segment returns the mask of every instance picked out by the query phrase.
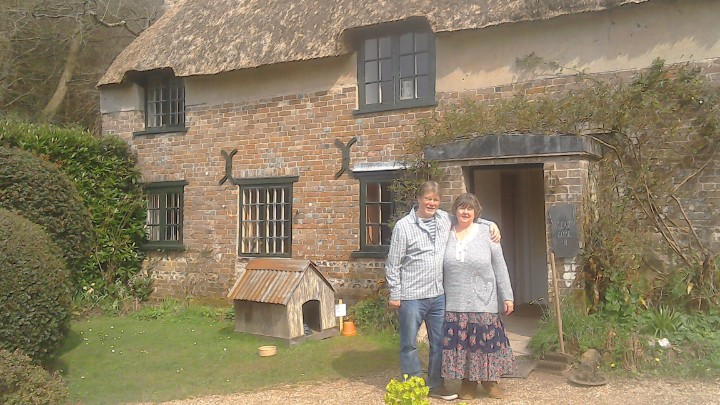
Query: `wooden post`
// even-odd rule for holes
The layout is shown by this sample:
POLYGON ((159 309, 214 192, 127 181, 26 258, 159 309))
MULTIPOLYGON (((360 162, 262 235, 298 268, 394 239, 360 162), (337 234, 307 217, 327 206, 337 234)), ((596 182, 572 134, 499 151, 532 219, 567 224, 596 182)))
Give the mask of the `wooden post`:
POLYGON ((553 284, 555 310, 557 319, 558 327, 558 333, 560 345, 560 350, 562 354, 566 354, 565 349, 563 329, 562 317, 560 305, 560 298, 555 262, 555 256, 553 251, 551 251, 550 254, 551 271, 553 284))
MULTIPOLYGON (((342 334, 343 326, 343 319, 344 319, 341 315, 339 318, 339 330, 342 334)), ((339 305, 342 305, 343 301, 344 300, 340 299, 338 301, 339 305)))

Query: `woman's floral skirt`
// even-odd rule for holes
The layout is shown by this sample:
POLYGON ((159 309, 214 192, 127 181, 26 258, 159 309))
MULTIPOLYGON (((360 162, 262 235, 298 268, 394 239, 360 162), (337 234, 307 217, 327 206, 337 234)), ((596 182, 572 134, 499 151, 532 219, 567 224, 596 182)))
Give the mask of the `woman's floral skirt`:
POLYGON ((484 313, 445 312, 444 326, 442 366, 441 374, 443 378, 454 379, 468 379, 472 381, 497 381, 504 375, 512 373, 515 367, 514 356, 502 322, 498 314, 484 313))

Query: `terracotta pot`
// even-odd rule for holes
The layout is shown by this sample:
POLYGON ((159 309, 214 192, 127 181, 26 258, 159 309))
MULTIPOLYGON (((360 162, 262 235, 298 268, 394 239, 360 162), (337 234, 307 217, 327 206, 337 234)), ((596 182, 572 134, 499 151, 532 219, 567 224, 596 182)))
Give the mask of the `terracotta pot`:
POLYGON ((345 321, 343 325, 342 335, 347 336, 355 336, 356 334, 356 329, 355 325, 353 321, 345 321))

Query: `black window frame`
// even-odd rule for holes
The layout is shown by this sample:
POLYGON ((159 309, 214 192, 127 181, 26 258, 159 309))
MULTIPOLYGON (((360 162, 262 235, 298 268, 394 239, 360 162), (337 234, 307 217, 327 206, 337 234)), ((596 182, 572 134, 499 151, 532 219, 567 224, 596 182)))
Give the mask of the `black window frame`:
MULTIPOLYGON (((413 20, 396 23, 390 23, 379 29, 365 29, 355 34, 356 39, 358 104, 358 109, 353 112, 358 114, 437 105, 435 88, 436 84, 436 64, 435 35, 426 20, 413 20), (427 96, 409 99, 401 99, 401 58, 422 53, 427 53, 427 73, 418 74, 417 63, 416 59, 413 78, 423 77, 427 76, 427 96), (382 87, 382 68, 379 60, 391 60, 393 97, 373 104, 367 104, 366 84, 366 63, 378 62, 377 82, 373 80, 367 84, 378 83, 378 87, 382 87), (403 35, 410 34, 422 34, 427 36, 427 50, 421 51, 414 49, 411 53, 400 54, 400 43, 403 35), (378 45, 377 58, 366 59, 366 41, 390 37, 390 45, 391 49, 390 58, 383 57, 378 45)), ((413 38, 413 48, 415 43, 413 38)))
MULTIPOLYGON (((294 184, 300 178, 296 176, 289 176, 287 177, 257 178, 251 179, 234 179, 234 184, 238 186, 238 242, 237 253, 239 257, 273 257, 288 258, 292 257, 293 194, 294 184), (266 208, 257 212, 263 217, 249 221, 244 220, 244 209, 245 205, 243 202, 244 190, 261 190, 266 193, 271 188, 282 188, 286 194, 284 200, 286 216, 282 221, 286 226, 284 230, 285 235, 279 237, 276 235, 270 236, 282 244, 282 240, 285 240, 286 251, 282 252, 269 252, 267 243, 260 243, 263 247, 262 251, 258 252, 252 252, 244 251, 245 238, 251 237, 244 235, 244 223, 254 221, 264 225, 268 221, 267 216, 267 201, 258 201, 257 206, 261 205, 266 208)), ((264 234, 252 237, 259 242, 262 240, 267 241, 268 235, 264 234)), ((261 232, 268 228, 266 225, 255 229, 261 232)), ((278 221, 276 218, 270 221, 278 221)))
POLYGON ((144 109, 144 130, 135 132, 134 135, 141 135, 174 132, 187 132, 186 121, 186 108, 185 87, 183 78, 175 76, 171 71, 161 71, 147 74, 142 77, 141 84, 144 90, 143 111, 144 109), (150 99, 154 88, 159 88, 161 93, 165 95, 166 99, 158 101, 150 99), (151 114, 151 103, 159 103, 161 106, 162 114, 151 114), (150 125, 155 117, 160 117, 163 122, 159 125, 150 125), (179 116, 182 118, 174 122, 173 116, 179 116), (155 86, 155 82, 160 82, 159 86, 155 86))
POLYGON ((146 198, 146 239, 142 249, 173 250, 184 250, 183 238, 184 230, 184 189, 188 182, 186 181, 167 181, 165 182, 156 182, 143 184, 143 188, 146 198), (168 240, 168 214, 169 209, 178 210, 177 215, 178 224, 171 224, 177 227, 177 239, 168 240), (178 194, 178 207, 174 207, 168 208, 168 194, 178 194), (149 224, 151 209, 158 210, 158 224, 149 224), (158 240, 151 240, 150 226, 158 226, 158 240), (150 195, 159 195, 157 208, 150 208, 150 195))
MULTIPOLYGON (((384 171, 354 173, 354 177, 358 179, 360 184, 360 196, 359 206, 360 210, 359 221, 359 251, 352 252, 352 257, 382 257, 386 256, 389 250, 392 229, 390 225, 398 205, 397 197, 395 192, 392 188, 395 181, 401 176, 402 172, 398 170, 388 170, 384 171), (368 226, 367 211, 368 200, 367 191, 369 184, 384 184, 388 187, 388 191, 391 200, 387 202, 390 206, 388 211, 389 215, 384 223, 382 216, 382 207, 379 211, 381 219, 379 224, 372 223, 371 226, 380 226, 380 244, 369 245, 367 242, 367 230, 368 226), (387 244, 382 244, 383 234, 382 230, 385 225, 387 234, 387 244)), ((383 202, 381 196, 380 201, 372 201, 382 206, 383 202)))

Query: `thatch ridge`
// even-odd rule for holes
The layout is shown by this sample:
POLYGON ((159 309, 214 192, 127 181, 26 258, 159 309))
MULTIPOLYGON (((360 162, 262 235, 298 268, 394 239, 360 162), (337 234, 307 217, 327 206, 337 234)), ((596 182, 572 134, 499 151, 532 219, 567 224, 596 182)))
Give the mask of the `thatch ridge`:
POLYGON ((563 15, 603 10, 629 3, 642 3, 650 0, 389 0, 362 1, 336 0, 180 0, 124 50, 116 59, 99 82, 99 86, 121 82, 128 72, 170 68, 179 76, 208 75, 278 63, 337 56, 350 52, 343 41, 344 33, 355 28, 415 17, 426 17, 435 33, 480 28, 507 23, 547 19, 563 15))

